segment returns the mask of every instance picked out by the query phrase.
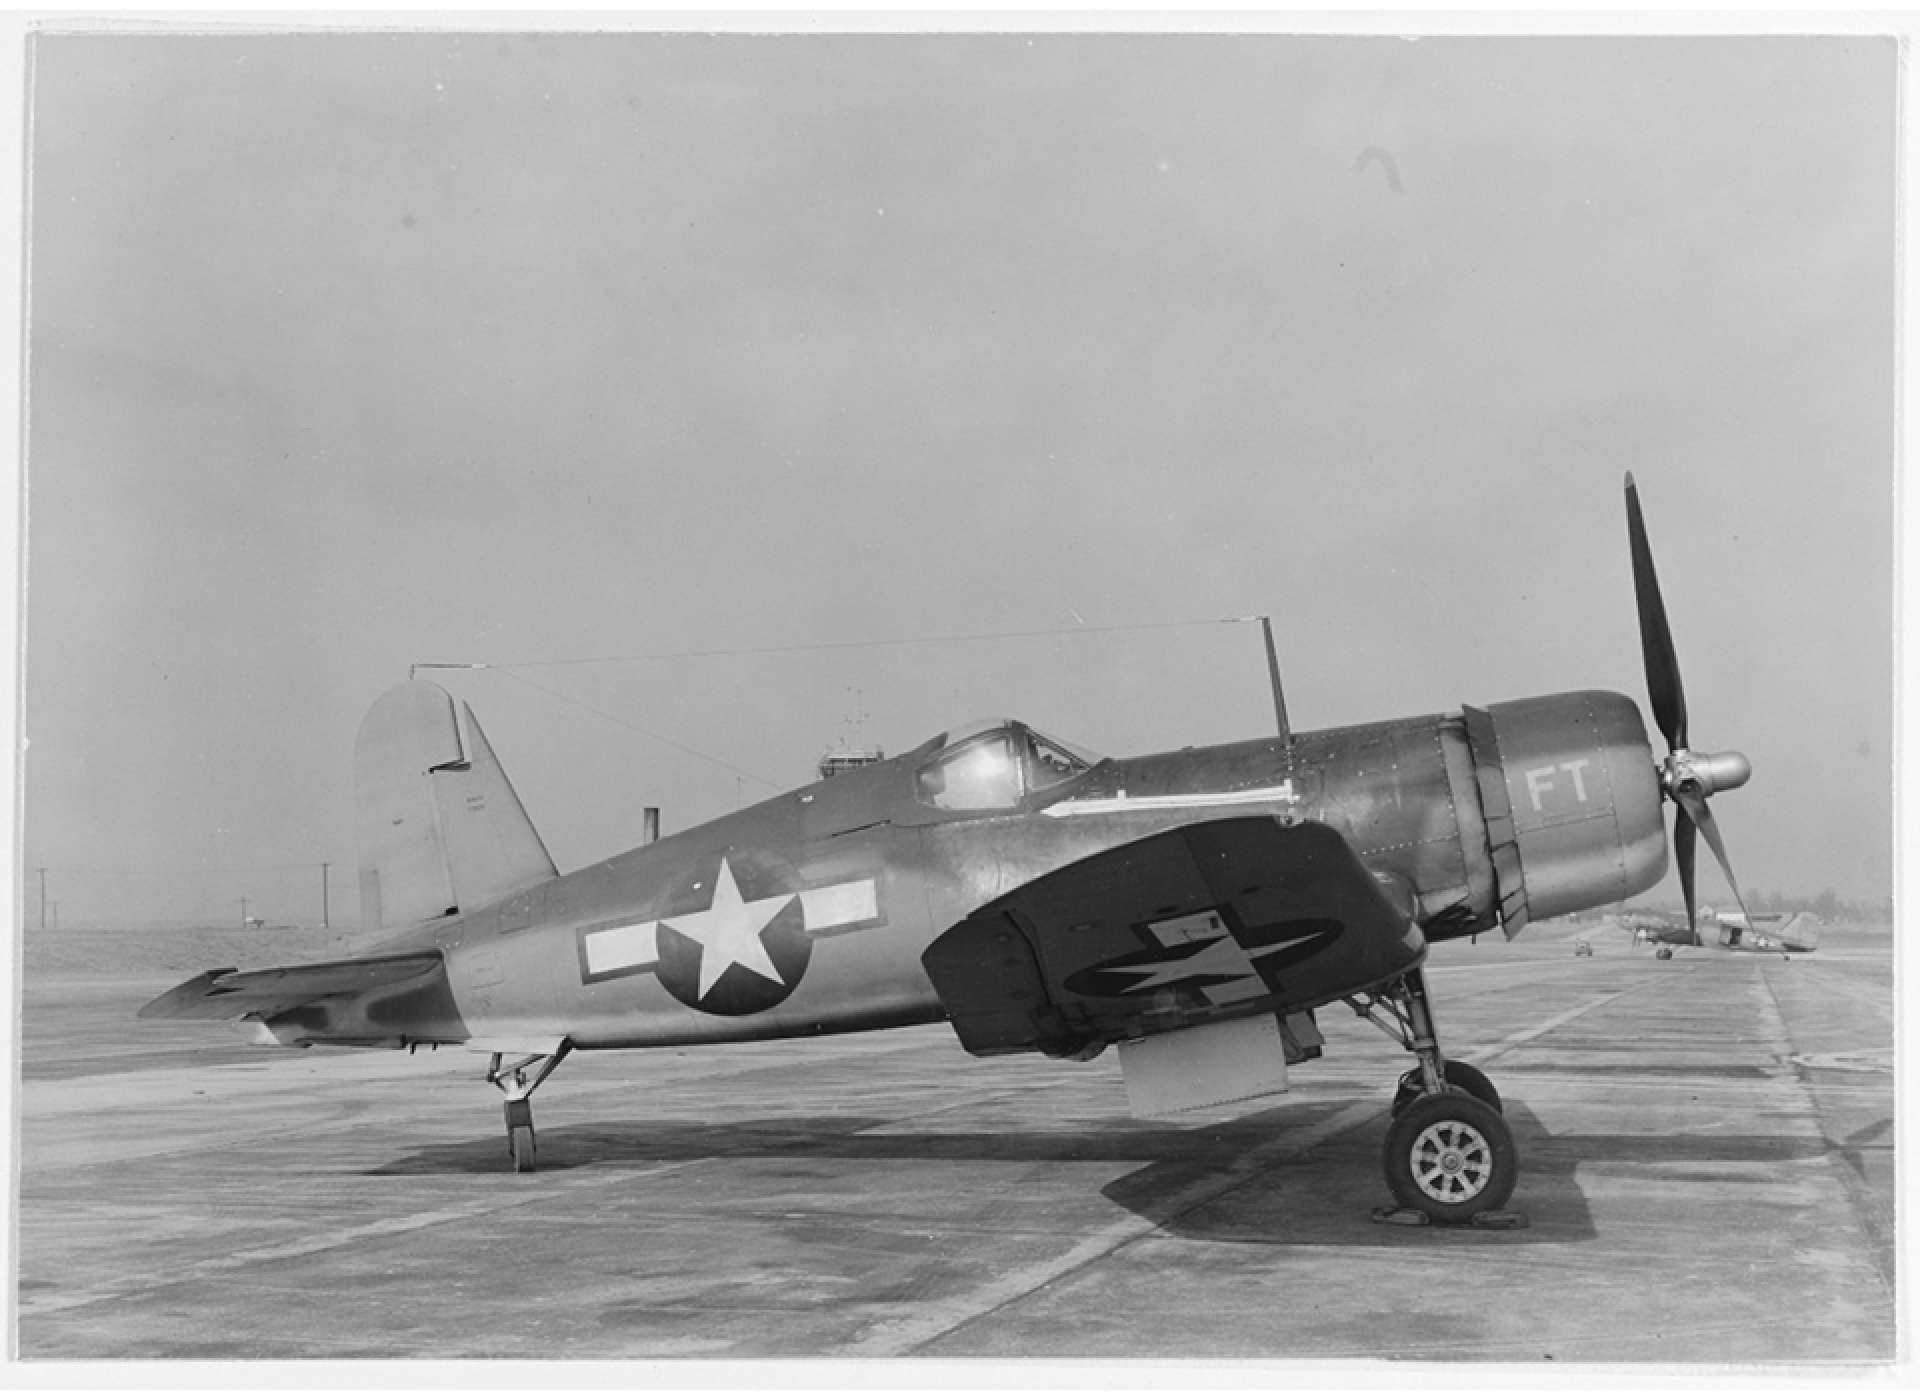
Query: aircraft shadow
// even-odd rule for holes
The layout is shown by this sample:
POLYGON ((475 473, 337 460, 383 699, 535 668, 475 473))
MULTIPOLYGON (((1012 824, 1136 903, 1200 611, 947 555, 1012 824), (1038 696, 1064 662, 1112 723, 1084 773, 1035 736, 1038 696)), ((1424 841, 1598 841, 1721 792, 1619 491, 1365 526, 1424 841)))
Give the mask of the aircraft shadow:
MULTIPOLYGON (((1430 1247, 1436 1231, 1374 1224, 1371 1211, 1392 1204, 1379 1166, 1386 1124, 1384 1114, 1302 1157, 1272 1165, 1208 1194, 1191 1162, 1165 1160, 1149 1164, 1103 1188, 1104 1195, 1180 1238, 1266 1244, 1355 1244, 1430 1247)), ((1844 1160, 1858 1155, 1856 1145, 1807 1134, 1763 1135, 1700 1133, 1618 1134, 1552 1134, 1522 1102, 1508 1096, 1504 1109, 1521 1157, 1521 1175, 1508 1209, 1526 1216, 1527 1228, 1515 1230, 1452 1230, 1444 1233, 1510 1247, 1591 1239, 1598 1234, 1580 1175, 1585 1168, 1656 1184, 1697 1181, 1735 1186, 1746 1174, 1834 1155, 1844 1160)))
MULTIPOLYGON (((1100 1189, 1109 1200, 1177 1237, 1226 1243, 1429 1247, 1439 1232, 1375 1224, 1371 1212, 1392 1204, 1379 1167, 1386 1122, 1384 1100, 1380 1115, 1297 1155, 1284 1155, 1283 1131, 1316 1122, 1314 1109, 1296 1104, 1204 1126, 1182 1127, 1119 1119, 1070 1130, 877 1132, 891 1120, 854 1115, 767 1118, 733 1123, 625 1120, 541 1128, 539 1136, 539 1175, 553 1175, 611 1165, 628 1167, 700 1160, 854 1162, 1111 1162, 1135 1167, 1100 1189)), ((1809 1135, 1689 1134, 1551 1134, 1523 1102, 1508 1098, 1505 1113, 1521 1155, 1521 1177, 1510 1207, 1528 1217, 1526 1230, 1443 1232, 1502 1248, 1591 1238, 1597 1233, 1579 1174, 1586 1167, 1658 1182, 1737 1181, 1743 1167, 1760 1168, 1848 1153, 1852 1146, 1809 1135)), ((481 1137, 427 1146, 364 1173, 370 1176, 511 1175, 502 1133, 481 1137)))
MULTIPOLYGON (((1220 1170, 1273 1135, 1275 1110, 1224 1123, 1191 1129, 1121 1119, 1072 1130, 926 1131, 884 1133, 892 1119, 849 1115, 769 1118, 728 1123, 628 1120, 538 1129, 539 1172, 562 1172, 608 1164, 626 1166, 719 1158, 871 1161, 1150 1162, 1174 1159, 1220 1170)), ((420 1148, 411 1155, 369 1171, 368 1175, 496 1174, 507 1170, 503 1135, 494 1135, 420 1148)))

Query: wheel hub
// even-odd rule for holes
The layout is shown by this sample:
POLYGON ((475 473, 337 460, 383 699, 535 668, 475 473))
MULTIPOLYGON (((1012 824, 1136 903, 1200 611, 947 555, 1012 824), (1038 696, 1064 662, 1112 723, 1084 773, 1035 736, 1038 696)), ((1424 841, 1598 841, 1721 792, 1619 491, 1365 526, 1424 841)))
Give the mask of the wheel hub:
POLYGON ((1468 1123, 1448 1120, 1432 1124, 1417 1136, 1408 1156, 1412 1174, 1421 1191, 1437 1201, 1456 1203, 1468 1200, 1485 1189, 1492 1173, 1493 1151, 1486 1139, 1468 1123))

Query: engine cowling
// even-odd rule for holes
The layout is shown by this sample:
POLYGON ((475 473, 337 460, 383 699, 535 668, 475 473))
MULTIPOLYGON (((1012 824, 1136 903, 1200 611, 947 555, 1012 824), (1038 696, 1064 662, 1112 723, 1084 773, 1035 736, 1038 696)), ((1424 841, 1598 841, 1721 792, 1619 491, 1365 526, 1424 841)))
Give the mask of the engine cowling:
POLYGON ((1638 707, 1626 696, 1604 691, 1581 691, 1493 704, 1483 711, 1466 710, 1468 736, 1478 773, 1501 910, 1510 935, 1526 920, 1551 917, 1626 899, 1656 884, 1667 870, 1667 845, 1662 821, 1660 776, 1638 707))

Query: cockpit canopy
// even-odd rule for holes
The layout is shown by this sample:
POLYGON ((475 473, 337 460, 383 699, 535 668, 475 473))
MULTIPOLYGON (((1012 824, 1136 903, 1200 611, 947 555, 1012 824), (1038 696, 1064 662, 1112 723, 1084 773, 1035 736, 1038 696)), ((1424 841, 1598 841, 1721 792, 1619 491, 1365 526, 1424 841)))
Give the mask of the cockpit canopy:
POLYGON ((919 768, 915 779, 919 800, 937 809, 952 811, 979 811, 1015 808, 1030 794, 1070 781, 1101 761, 1099 756, 1046 736, 1015 720, 981 721, 950 732, 942 749, 919 768))

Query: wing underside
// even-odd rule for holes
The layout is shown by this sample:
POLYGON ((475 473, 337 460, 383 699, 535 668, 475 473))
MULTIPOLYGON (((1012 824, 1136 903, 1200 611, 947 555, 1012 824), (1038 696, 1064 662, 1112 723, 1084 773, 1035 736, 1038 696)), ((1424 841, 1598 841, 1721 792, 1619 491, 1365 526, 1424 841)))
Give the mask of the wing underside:
POLYGON ((1265 1011, 1297 1012, 1385 980, 1419 961, 1426 949, 1405 898, 1365 866, 1344 837, 1331 826, 1248 816, 1194 824, 1107 850, 1030 882, 982 908, 935 940, 922 959, 965 1048, 978 1055, 1030 1050, 1077 1055, 1110 1043, 1265 1011))

